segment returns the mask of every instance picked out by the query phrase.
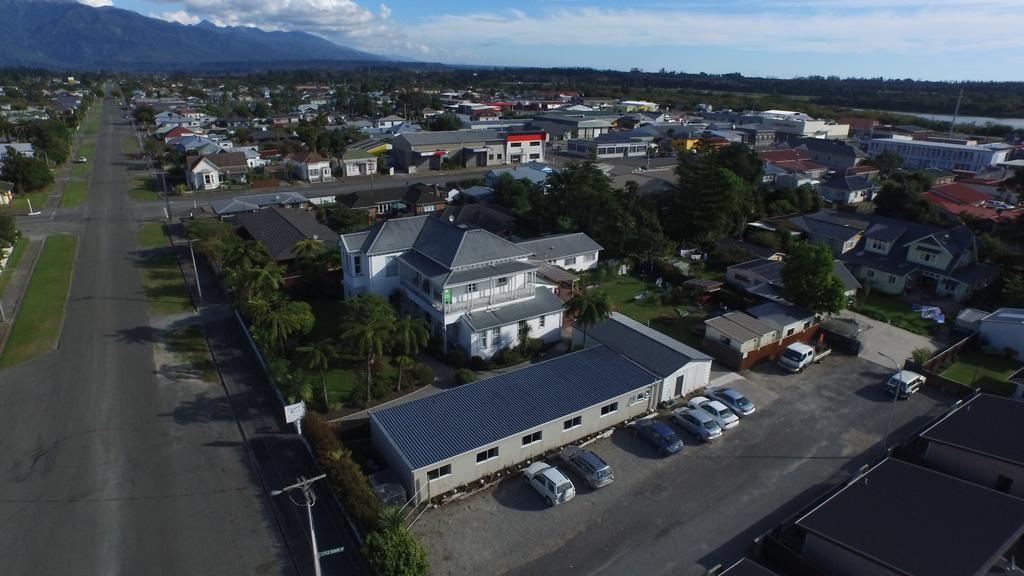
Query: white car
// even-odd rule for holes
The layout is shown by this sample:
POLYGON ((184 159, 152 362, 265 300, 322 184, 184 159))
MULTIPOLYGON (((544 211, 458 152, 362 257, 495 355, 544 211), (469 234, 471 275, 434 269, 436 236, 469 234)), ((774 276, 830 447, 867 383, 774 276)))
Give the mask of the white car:
POLYGON ((80 157, 79 157, 76 162, 79 163, 87 163, 88 159, 84 156, 80 157))
POLYGON ((727 430, 736 426, 739 422, 739 418, 726 406, 718 400, 713 400, 703 396, 697 396, 689 400, 688 404, 691 408, 702 409, 712 415, 723 430, 727 430))
POLYGON ((903 371, 893 374, 886 383, 886 388, 889 394, 897 395, 901 399, 905 399, 919 390, 919 388, 926 383, 926 377, 913 371, 903 370, 903 371), (897 393, 897 387, 899 390, 898 395, 897 393))
POLYGON ((722 435, 722 429, 718 423, 714 416, 702 409, 684 408, 680 408, 672 411, 672 419, 684 429, 702 439, 702 441, 707 442, 722 435))
POLYGON ((533 487, 545 500, 551 506, 566 503, 575 496, 575 488, 571 481, 560 471, 555 467, 543 462, 535 462, 524 470, 524 476, 526 483, 533 487))

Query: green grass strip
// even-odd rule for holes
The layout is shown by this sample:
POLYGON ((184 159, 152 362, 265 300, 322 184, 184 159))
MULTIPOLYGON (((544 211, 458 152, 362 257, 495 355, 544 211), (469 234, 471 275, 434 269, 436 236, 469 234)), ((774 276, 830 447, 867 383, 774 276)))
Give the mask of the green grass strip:
POLYGON ((47 238, 44 243, 8 340, 0 360, 0 369, 13 366, 45 353, 55 346, 60 336, 68 293, 73 271, 78 239, 76 235, 54 235, 47 238))
POLYGON ((4 294, 8 283, 10 282, 29 242, 27 238, 21 237, 15 243, 13 251, 8 260, 6 265, 0 273, 0 297, 4 294))
POLYGON ((151 249, 140 257, 143 289, 146 297, 150 314, 156 316, 181 313, 193 310, 192 303, 179 266, 172 247, 151 249))
POLYGON ((75 207, 85 202, 88 188, 88 182, 77 180, 70 180, 66 182, 60 204, 60 207, 75 207))

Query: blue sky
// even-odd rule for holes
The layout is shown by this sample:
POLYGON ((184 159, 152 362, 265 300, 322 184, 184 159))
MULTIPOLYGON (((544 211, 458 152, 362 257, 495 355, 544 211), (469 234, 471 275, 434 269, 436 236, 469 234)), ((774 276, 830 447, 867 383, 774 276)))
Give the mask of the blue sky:
POLYGON ((455 0, 428 2, 421 0, 387 0, 383 2, 360 0, 81 0, 92 5, 111 5, 182 23, 194 23, 204 19, 223 25, 250 25, 266 29, 303 30, 345 45, 373 52, 439 62, 494 65, 583 66, 620 69, 669 70, 788 77, 810 74, 952 80, 1021 80, 1024 61, 1024 0, 665 0, 652 2, 612 0, 553 0, 510 3, 455 0))

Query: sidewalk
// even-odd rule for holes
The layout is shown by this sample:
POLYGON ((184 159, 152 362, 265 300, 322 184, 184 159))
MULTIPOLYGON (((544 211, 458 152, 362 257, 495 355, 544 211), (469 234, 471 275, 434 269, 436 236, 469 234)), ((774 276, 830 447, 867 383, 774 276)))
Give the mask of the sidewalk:
POLYGON ((32 239, 30 238, 21 259, 13 272, 13 276, 0 298, 6 321, 0 323, 0 352, 2 352, 19 307, 24 295, 43 244, 44 239, 40 238, 32 239))

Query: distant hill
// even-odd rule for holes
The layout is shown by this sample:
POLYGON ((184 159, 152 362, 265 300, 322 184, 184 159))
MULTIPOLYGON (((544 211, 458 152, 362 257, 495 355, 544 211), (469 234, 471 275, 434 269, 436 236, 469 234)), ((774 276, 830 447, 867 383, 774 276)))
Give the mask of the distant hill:
POLYGON ((342 46, 304 32, 267 32, 255 28, 221 27, 205 22, 192 26, 146 17, 131 11, 110 7, 93 8, 73 1, 17 0, 0 0, 0 20, 3 24, 0 34, 0 66, 18 66, 81 70, 115 70, 144 71, 209 69, 238 63, 245 68, 255 68, 261 63, 316 61, 385 62, 386 58, 342 46))

